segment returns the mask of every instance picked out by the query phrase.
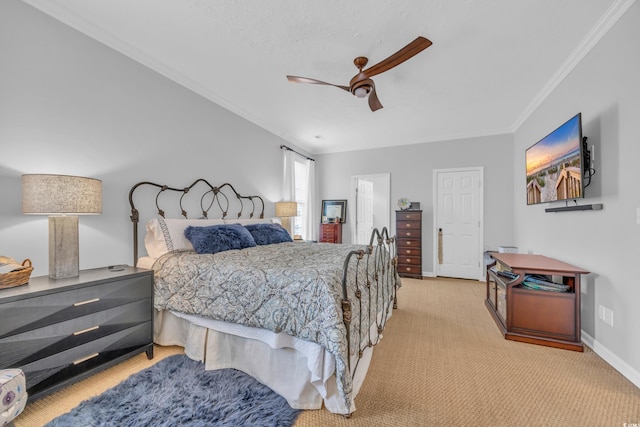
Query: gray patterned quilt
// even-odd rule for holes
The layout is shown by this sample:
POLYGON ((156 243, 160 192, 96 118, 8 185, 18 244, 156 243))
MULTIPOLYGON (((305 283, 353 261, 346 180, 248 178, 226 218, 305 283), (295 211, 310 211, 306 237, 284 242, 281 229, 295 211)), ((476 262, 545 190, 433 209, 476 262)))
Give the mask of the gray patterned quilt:
MULTIPOLYGON (((319 243, 292 242, 200 255, 192 251, 178 251, 164 255, 155 262, 155 289, 154 304, 157 309, 165 309, 284 333, 319 344, 335 356, 338 389, 348 408, 352 406, 352 381, 349 373, 346 328, 343 322, 341 305, 343 265, 349 251, 363 249, 363 246, 319 243)), ((355 267, 348 268, 349 298, 353 303, 353 320, 351 328, 351 354, 357 354, 360 340, 368 340, 368 327, 375 321, 373 312, 363 309, 363 332, 359 331, 359 304, 355 303, 355 275, 362 284, 362 307, 367 307, 371 298, 373 309, 387 310, 391 301, 382 301, 383 294, 369 296, 364 278, 368 274, 373 282, 373 265, 367 270, 363 259, 357 271, 355 267)), ((383 295, 393 295, 391 288, 394 284, 393 271, 386 271, 390 279, 385 281, 389 287, 383 295)), ((355 256, 350 265, 355 266, 355 256)))

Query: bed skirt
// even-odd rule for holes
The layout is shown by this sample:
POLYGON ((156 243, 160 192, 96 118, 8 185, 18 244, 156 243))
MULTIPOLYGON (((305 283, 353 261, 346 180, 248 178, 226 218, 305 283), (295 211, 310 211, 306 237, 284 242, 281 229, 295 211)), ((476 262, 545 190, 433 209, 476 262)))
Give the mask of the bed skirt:
MULTIPOLYGON (((207 370, 233 368, 249 374, 285 398, 292 408, 301 409, 319 409, 324 405, 330 412, 340 414, 349 414, 355 411, 355 402, 350 409, 345 407, 344 400, 339 396, 336 382, 334 357, 318 344, 296 338, 286 334, 208 319, 176 312, 156 310, 154 325, 154 342, 159 345, 177 345, 183 347, 187 356, 194 360, 204 362, 207 370)), ((367 347, 359 361, 356 355, 352 357, 351 367, 358 365, 353 382, 353 403, 363 382, 371 360, 373 347, 367 347)))

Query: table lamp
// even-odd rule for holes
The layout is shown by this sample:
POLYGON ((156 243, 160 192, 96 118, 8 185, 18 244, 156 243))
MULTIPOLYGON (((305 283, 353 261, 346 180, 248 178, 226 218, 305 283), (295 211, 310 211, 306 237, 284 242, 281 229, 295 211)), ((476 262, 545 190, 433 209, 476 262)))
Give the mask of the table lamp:
POLYGON ((78 276, 79 270, 78 222, 78 215, 102 214, 102 181, 97 179, 74 176, 43 174, 24 174, 22 178, 22 210, 23 214, 49 215, 49 276, 54 279, 59 279, 78 276))
POLYGON ((285 201, 281 202, 275 202, 275 213, 276 217, 282 218, 282 226, 289 232, 290 236, 293 236, 293 233, 291 229, 291 224, 290 217, 294 217, 297 216, 297 202, 293 201, 285 201))

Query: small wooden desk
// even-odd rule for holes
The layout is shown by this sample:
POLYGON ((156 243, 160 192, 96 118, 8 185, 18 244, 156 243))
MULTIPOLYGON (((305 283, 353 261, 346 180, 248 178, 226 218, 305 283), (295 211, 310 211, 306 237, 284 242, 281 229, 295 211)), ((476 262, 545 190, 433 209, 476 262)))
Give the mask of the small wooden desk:
POLYGON ((580 276, 589 272, 558 260, 540 255, 501 253, 491 253, 496 262, 487 267, 486 281, 487 285, 486 305, 503 335, 506 339, 577 351, 585 350, 581 341, 580 306, 580 276), (552 292, 526 288, 521 284, 526 274, 534 274, 546 276, 561 276, 563 284, 570 286, 569 292, 552 292), (512 280, 499 275, 490 269, 495 263, 519 276, 512 280))

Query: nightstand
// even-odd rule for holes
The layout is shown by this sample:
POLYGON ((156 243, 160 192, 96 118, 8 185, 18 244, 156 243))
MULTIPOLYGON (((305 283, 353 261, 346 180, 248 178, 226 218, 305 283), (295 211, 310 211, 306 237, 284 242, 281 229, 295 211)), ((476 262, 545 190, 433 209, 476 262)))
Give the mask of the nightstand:
POLYGON ((320 242, 331 243, 342 243, 342 223, 320 223, 320 242))
POLYGON ((55 280, 45 276, 31 278, 29 284, 0 291, 0 368, 20 368, 24 372, 30 401, 34 400, 140 353, 145 352, 150 360, 153 356, 153 271, 125 266, 121 269, 100 268, 80 271, 77 277, 55 280))

